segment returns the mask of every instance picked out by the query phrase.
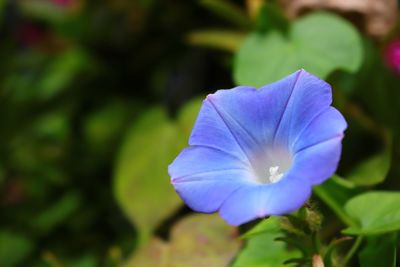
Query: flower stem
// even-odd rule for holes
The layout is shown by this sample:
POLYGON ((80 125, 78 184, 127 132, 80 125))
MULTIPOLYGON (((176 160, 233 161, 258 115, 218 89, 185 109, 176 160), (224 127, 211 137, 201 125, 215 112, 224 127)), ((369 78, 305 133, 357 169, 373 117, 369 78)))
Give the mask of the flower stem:
POLYGON ((312 261, 312 267, 324 267, 324 263, 321 256, 319 254, 315 254, 314 256, 313 254, 312 261))
POLYGON ((354 255, 356 251, 357 251, 363 240, 363 237, 359 235, 355 241, 347 254, 344 258, 344 266, 349 262, 354 255))

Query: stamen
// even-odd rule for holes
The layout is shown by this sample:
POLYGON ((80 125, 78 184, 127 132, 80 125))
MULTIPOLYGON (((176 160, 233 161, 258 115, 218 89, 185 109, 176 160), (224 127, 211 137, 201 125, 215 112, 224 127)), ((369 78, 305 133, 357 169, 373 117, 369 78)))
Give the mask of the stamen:
POLYGON ((274 183, 280 181, 283 176, 283 173, 279 173, 278 170, 279 170, 279 166, 273 166, 275 167, 270 167, 269 170, 270 175, 269 179, 271 183, 274 183))

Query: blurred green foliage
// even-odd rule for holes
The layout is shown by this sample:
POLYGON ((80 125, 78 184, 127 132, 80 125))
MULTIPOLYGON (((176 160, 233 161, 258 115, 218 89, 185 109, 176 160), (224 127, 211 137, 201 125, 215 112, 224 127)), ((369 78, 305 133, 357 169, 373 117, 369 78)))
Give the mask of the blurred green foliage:
POLYGON ((400 199, 396 191, 400 191, 400 151, 400 77, 385 66, 381 55, 388 40, 373 40, 349 21, 333 13, 312 13, 289 22, 277 1, 227 0, 202 1, 112 0, 0 0, 0 266, 68 267, 127 266, 131 267, 172 266, 277 266, 288 260, 293 264, 305 264, 313 253, 320 253, 328 266, 378 266, 376 259, 386 259, 385 266, 395 266, 398 241, 400 199), (302 219, 311 217, 299 211, 297 222, 291 217, 289 231, 282 231, 282 222, 277 217, 262 221, 239 242, 238 235, 249 229, 249 225, 239 229, 228 226, 216 215, 191 215, 170 185, 167 166, 186 145, 203 97, 208 93, 241 84, 260 86, 283 77, 299 68, 305 68, 332 84, 336 107, 344 114, 349 124, 344 141, 343 154, 338 175, 314 189, 313 200, 325 217, 318 234, 311 234, 303 245, 313 247, 300 255, 294 248, 299 247, 291 238, 297 227, 304 227, 302 219), (357 236, 353 241, 346 234, 357 236))
POLYGON ((185 217, 176 223, 171 230, 169 241, 168 243, 157 238, 153 238, 146 246, 142 248, 130 259, 122 266, 126 267, 145 266, 151 267, 162 266, 175 266, 180 267, 191 266, 195 267, 210 266, 227 266, 239 249, 240 245, 235 235, 236 229, 228 225, 217 215, 204 215, 196 214, 185 217))
POLYGON ((324 79, 333 71, 339 69, 344 69, 353 72, 359 68, 362 60, 362 46, 360 38, 357 32, 349 23, 327 13, 316 13, 300 19, 295 22, 287 32, 282 32, 275 28, 266 29, 266 32, 257 32, 250 35, 244 42, 237 54, 235 60, 234 74, 236 83, 260 87, 266 84, 276 81, 301 68, 305 69, 324 79))
POLYGON ((169 184, 168 174, 166 173, 165 168, 184 145, 178 146, 181 139, 178 131, 173 124, 170 124, 164 114, 163 110, 158 109, 150 112, 143 117, 134 127, 128 135, 128 139, 123 144, 121 154, 117 161, 115 180, 116 195, 121 205, 132 220, 139 228, 140 236, 140 243, 145 242, 152 230, 180 206, 181 202, 179 198, 169 184))
POLYGON ((361 265, 367 267, 378 266, 383 265, 381 266, 396 267, 396 259, 397 233, 392 233, 387 235, 377 236, 370 236, 367 240, 367 244, 360 253, 359 257, 361 265))
MULTIPOLYGON (((179 129, 173 118, 184 103, 202 91, 205 83, 225 84, 230 78, 207 78, 206 73, 222 67, 211 53, 201 49, 192 49, 185 44, 185 33, 202 25, 206 11, 189 3, 168 3, 153 1, 52 1, 48 0, 10 1, 1 1, 0 44, 0 137, 0 233, 0 266, 116 266, 132 252, 143 232, 155 230, 161 222, 153 216, 163 210, 160 221, 170 216, 168 209, 163 209, 166 202, 153 196, 152 178, 160 182, 159 192, 174 200, 170 203, 177 209, 181 202, 170 187, 165 168, 184 144, 190 132, 197 110, 181 112, 179 129), (151 121, 148 130, 142 129, 139 120, 157 107, 161 121, 151 121), (124 165, 127 182, 118 187, 119 166, 124 165), (141 213, 133 215, 127 203, 135 203, 141 213), (164 134, 157 129, 165 129, 169 141, 159 142, 158 137, 164 134), (128 187, 133 181, 128 179, 136 174, 139 186, 128 187), (189 67, 192 61, 199 59, 202 63, 196 67, 189 67), (129 219, 133 217, 144 223, 136 225, 129 219), (166 158, 158 161, 159 152, 166 153, 166 158), (121 203, 122 211, 116 201, 124 198, 121 203), (146 181, 149 188, 145 189, 142 181, 146 181), (174 148, 170 153, 166 147, 174 148), (176 135, 183 131, 183 137, 176 135), (153 209, 146 207, 153 203, 153 209)), ((223 23, 218 19, 210 17, 204 23, 223 23)))
POLYGON ((30 240, 23 236, 3 229, 0 233, 0 261, 3 267, 7 267, 14 266, 22 261, 26 257, 30 254, 33 248, 33 244, 30 240))

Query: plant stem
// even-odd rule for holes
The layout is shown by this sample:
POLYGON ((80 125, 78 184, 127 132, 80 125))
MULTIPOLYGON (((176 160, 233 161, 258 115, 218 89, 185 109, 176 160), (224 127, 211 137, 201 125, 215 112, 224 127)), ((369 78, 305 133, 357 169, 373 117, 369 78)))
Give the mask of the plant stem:
POLYGON ((324 263, 321 256, 319 254, 315 254, 314 256, 313 254, 312 261, 312 267, 324 267, 324 263))
POLYGON ((357 251, 363 240, 363 237, 359 235, 355 241, 347 254, 344 258, 344 266, 349 262, 354 255, 356 251, 357 251))

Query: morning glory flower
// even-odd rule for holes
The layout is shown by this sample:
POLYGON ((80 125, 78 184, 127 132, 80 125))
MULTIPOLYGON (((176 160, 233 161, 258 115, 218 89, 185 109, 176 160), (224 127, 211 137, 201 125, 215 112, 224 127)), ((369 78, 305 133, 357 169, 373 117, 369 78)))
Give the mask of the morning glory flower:
POLYGON ((304 204, 310 196, 312 186, 320 184, 330 177, 336 170, 341 152, 341 143, 347 124, 343 117, 331 104, 332 100, 331 87, 325 82, 303 70, 299 70, 283 79, 259 89, 243 86, 227 90, 220 90, 207 96, 203 103, 189 140, 189 146, 182 151, 169 167, 171 182, 182 199, 195 211, 207 213, 218 212, 230 224, 239 225, 254 219, 272 215, 284 215, 296 210, 304 204))

